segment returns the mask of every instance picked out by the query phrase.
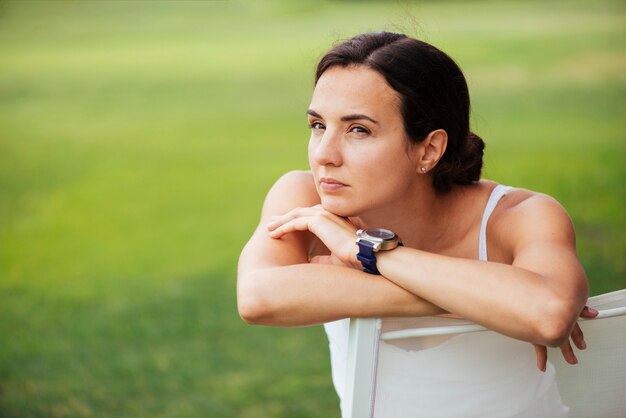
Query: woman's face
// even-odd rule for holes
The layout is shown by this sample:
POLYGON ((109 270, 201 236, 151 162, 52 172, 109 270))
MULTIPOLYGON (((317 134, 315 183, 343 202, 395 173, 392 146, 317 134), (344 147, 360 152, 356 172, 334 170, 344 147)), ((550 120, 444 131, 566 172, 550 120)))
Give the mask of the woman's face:
POLYGON ((331 67, 321 76, 316 85, 308 112, 311 134, 308 150, 310 164, 323 207, 327 210, 341 216, 359 216, 371 210, 383 209, 389 205, 399 204, 417 178, 417 147, 408 146, 400 110, 400 97, 387 83, 383 76, 365 66, 345 67, 331 67))

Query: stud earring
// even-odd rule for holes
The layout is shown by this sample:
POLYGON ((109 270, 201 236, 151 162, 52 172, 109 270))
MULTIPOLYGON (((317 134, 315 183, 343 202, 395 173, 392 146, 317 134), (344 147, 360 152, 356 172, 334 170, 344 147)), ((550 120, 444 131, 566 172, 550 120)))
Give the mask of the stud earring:
POLYGON ((424 166, 420 166, 419 169, 422 174, 425 174, 426 172, 426 168, 424 166))

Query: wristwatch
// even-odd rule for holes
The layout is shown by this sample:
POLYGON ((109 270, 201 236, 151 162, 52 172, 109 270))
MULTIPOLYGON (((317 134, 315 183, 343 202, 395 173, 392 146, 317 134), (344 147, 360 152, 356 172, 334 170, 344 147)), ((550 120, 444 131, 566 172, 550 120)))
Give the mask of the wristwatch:
POLYGON ((389 230, 380 228, 357 230, 357 236, 356 243, 360 249, 356 257, 361 263, 363 267, 363 271, 372 274, 381 275, 376 266, 376 252, 390 250, 402 245, 401 240, 397 234, 389 230))

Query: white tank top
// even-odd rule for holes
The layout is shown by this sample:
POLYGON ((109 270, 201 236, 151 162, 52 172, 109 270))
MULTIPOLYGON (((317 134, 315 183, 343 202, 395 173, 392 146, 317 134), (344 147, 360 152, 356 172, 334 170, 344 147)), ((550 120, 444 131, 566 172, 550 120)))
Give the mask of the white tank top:
MULTIPOLYGON (((531 344, 492 332, 481 332, 451 336, 439 336, 416 339, 408 339, 379 343, 376 392, 374 407, 374 418, 434 418, 470 417, 483 418, 562 418, 568 416, 569 409, 563 405, 556 384, 554 366, 549 363, 546 372, 540 372, 536 367, 535 352, 531 344)), ((349 318, 324 324, 329 341, 333 383, 340 399, 344 393, 348 346, 349 318)), ((487 261, 486 229, 489 218, 499 201, 512 188, 500 185, 493 189, 484 211, 480 227, 478 260, 487 261)), ((434 326, 449 319, 434 317, 413 318, 384 318, 382 322, 382 332, 415 327, 434 326)))
POLYGON ((478 259, 482 261, 488 261, 487 249, 486 230, 488 221, 499 200, 512 188, 510 187, 501 185, 497 185, 492 191, 483 213, 479 235, 479 246, 478 259))

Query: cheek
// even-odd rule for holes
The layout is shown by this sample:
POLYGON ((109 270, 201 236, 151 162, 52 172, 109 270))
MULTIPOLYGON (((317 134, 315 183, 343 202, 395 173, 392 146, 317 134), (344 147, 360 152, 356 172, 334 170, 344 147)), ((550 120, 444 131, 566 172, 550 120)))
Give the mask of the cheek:
POLYGON ((368 171, 368 176, 372 189, 376 188, 381 195, 393 195, 395 198, 398 193, 402 194, 417 177, 414 162, 403 152, 388 155, 384 158, 372 159, 367 163, 371 167, 368 171))
POLYGON ((395 148, 391 149, 386 148, 379 150, 369 150, 356 155, 354 161, 360 165, 370 167, 374 174, 382 177, 392 175, 399 172, 404 172, 404 173, 412 171, 414 164, 404 150, 395 148))
POLYGON ((307 149, 309 165, 312 169, 315 165, 316 167, 315 160, 313 157, 315 152, 316 146, 316 145, 312 137, 311 137, 308 142, 307 149))

